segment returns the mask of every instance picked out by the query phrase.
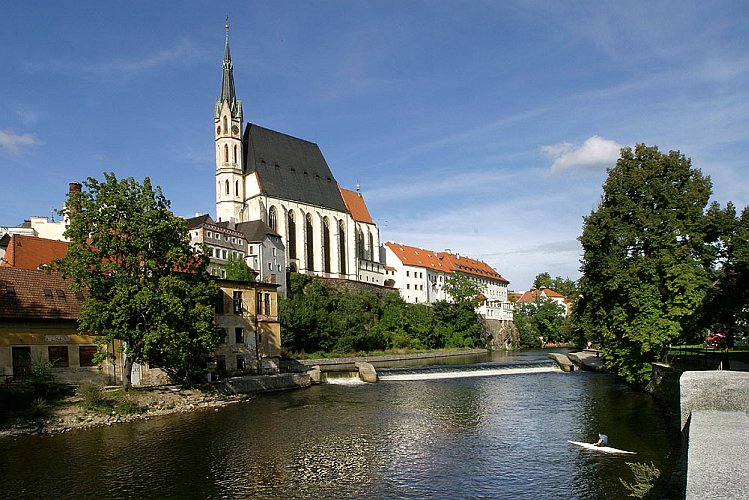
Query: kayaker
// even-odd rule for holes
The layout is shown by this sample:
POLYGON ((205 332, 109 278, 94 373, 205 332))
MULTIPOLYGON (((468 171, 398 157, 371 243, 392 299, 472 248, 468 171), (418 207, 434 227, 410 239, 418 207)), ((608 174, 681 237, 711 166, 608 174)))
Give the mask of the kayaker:
POLYGON ((597 446, 606 446, 608 443, 608 439, 607 435, 599 433, 599 440, 593 445, 597 446))

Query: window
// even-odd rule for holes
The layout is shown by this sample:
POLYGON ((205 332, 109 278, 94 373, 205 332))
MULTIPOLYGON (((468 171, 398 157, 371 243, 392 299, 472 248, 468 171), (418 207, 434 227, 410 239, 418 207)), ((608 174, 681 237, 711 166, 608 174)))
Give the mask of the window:
MULTIPOLYGON (((228 145, 224 145, 224 162, 227 163, 229 162, 228 155, 229 155, 228 150, 228 145)), ((229 194, 228 187, 228 185, 227 184, 227 189, 226 194, 229 194)), ((228 184, 228 180, 227 183, 228 184)))
POLYGON ((268 268, 271 272, 272 270, 272 264, 270 261, 268 264, 268 268))
POLYGON ((226 134, 228 133, 228 125, 227 118, 225 115, 223 118, 223 133, 226 134))
POLYGON ((233 294, 233 310, 234 314, 241 314, 242 312, 242 291, 234 291, 233 294))
POLYGON ((235 342, 236 344, 240 344, 244 343, 244 333, 243 328, 239 327, 238 327, 236 328, 235 329, 235 342))
POLYGON ((330 231, 329 220, 326 216, 323 220, 322 235, 322 241, 323 249, 322 247, 323 257, 323 272, 327 273, 331 273, 331 259, 330 236, 330 231))
POLYGON ((274 205, 269 208, 268 219, 268 224, 273 231, 277 231, 277 211, 274 205))
POLYGON ((410 284, 406 284, 406 289, 410 289, 410 284))
POLYGON ((237 369, 238 371, 246 369, 245 368, 245 363, 244 356, 242 355, 237 355, 236 360, 237 369))
MULTIPOLYGON (((239 196, 239 181, 235 181, 235 196, 239 196)), ((235 148, 236 150, 236 147, 235 148)), ((236 159, 235 160, 236 162, 236 159)))
POLYGON ((211 231, 207 231, 206 233, 206 237, 208 238, 212 238, 212 234, 211 231))
POLYGON ((342 220, 338 220, 338 225, 339 260, 340 268, 340 273, 345 275, 346 271, 346 261, 345 240, 346 238, 344 224, 342 220))
POLYGON ((276 254, 276 250, 275 246, 272 250, 272 254, 275 258, 276 254))
POLYGON ((227 329, 222 327, 221 329, 220 327, 221 337, 221 342, 222 344, 226 344, 228 335, 227 334, 227 329))
POLYGON ((229 182, 227 179, 225 182, 225 194, 228 195, 229 195, 229 182))
POLYGON ((306 261, 306 268, 310 271, 314 271, 314 240, 313 235, 312 216, 308 213, 305 219, 305 229, 306 261))
POLYGON ((225 307, 224 302, 225 294, 223 290, 219 290, 216 296, 214 303, 214 308, 216 313, 221 314, 225 312, 225 307))
POLYGON ((69 367, 68 346, 49 346, 48 349, 49 362, 55 367, 69 367))
POLYGON ((97 346, 79 346, 79 366, 83 367, 86 366, 95 366, 98 364, 93 360, 97 352, 97 346))
POLYGON ((296 227, 294 213, 290 210, 288 214, 288 253, 290 259, 296 259, 296 227))
POLYGON ((410 273, 407 269, 406 271, 406 277, 409 277, 410 275, 410 273))
MULTIPOLYGON (((236 163, 237 163, 237 148, 236 144, 233 148, 233 162, 236 163)), ((238 182, 237 185, 238 187, 238 182)))
POLYGON ((223 259, 227 259, 227 251, 228 250, 224 249, 222 251, 222 257, 223 259))

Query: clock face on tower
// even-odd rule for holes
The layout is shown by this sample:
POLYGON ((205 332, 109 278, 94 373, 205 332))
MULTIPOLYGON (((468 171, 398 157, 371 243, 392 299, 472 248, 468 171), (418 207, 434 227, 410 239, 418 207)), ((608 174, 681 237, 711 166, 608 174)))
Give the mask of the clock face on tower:
POLYGON ((237 135, 239 134, 239 130, 237 126, 235 125, 233 126, 232 127, 232 135, 237 135))

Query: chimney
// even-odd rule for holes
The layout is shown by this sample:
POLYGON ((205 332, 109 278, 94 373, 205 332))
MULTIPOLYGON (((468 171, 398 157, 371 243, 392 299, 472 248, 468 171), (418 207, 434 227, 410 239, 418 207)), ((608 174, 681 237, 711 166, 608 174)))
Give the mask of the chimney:
POLYGON ((276 282, 276 275, 274 274, 270 274, 268 277, 268 283, 275 284, 276 282))
POLYGON ((78 182, 70 182, 69 185, 69 193, 77 192, 81 192, 82 190, 82 184, 78 182))

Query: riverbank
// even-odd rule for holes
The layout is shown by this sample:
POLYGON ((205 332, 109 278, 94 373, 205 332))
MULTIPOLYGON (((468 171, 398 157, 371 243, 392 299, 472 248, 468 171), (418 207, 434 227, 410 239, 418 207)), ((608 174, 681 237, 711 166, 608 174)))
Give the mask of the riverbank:
POLYGON ((187 389, 176 386, 157 386, 131 389, 125 397, 121 387, 105 387, 102 394, 111 398, 127 398, 129 412, 121 412, 116 409, 88 408, 79 387, 75 394, 64 398, 47 407, 42 417, 32 418, 14 417, 0 425, 0 438, 34 434, 53 434, 66 432, 76 429, 84 429, 99 426, 110 426, 118 423, 149 419, 169 414, 182 413, 204 410, 214 410, 238 402, 253 398, 255 394, 222 394, 214 388, 187 389))

